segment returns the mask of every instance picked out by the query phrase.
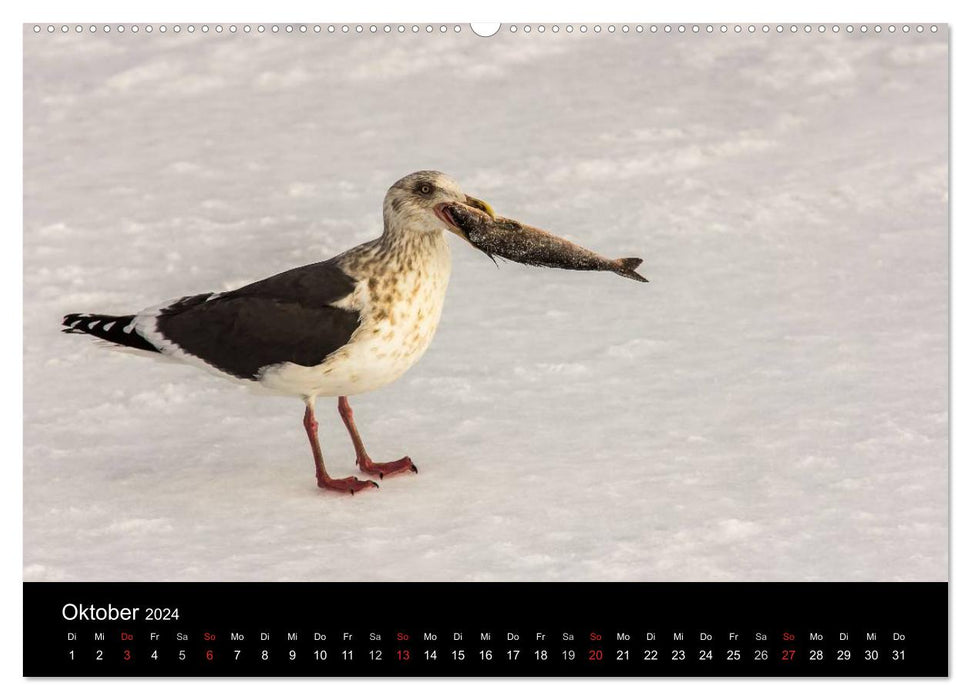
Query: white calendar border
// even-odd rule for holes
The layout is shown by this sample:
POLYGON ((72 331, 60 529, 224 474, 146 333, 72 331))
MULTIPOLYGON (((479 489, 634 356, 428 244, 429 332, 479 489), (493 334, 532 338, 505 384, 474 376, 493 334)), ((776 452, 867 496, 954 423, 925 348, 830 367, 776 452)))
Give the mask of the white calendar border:
MULTIPOLYGON (((66 696, 166 698, 175 693, 196 697, 229 691, 236 699, 261 698, 284 691, 290 697, 351 696, 355 698, 461 698, 469 700, 505 695, 552 695, 561 700, 602 695, 612 698, 673 694, 717 700, 728 697, 801 699, 824 695, 839 697, 875 692, 889 700, 927 694, 969 697, 971 645, 968 641, 971 566, 951 548, 952 614, 951 681, 885 680, 647 680, 490 680, 478 683, 452 680, 404 681, 375 680, 318 682, 297 680, 177 680, 153 682, 116 680, 64 681, 22 680, 22 633, 10 622, 22 618, 22 322, 22 118, 20 109, 3 111, 3 229, 0 284, 7 335, 0 348, 7 373, 2 407, 3 482, 2 597, 6 621, 0 639, 4 686, 20 696, 62 699, 66 696)), ((182 0, 134 3, 129 0, 50 0, 4 8, 0 46, 4 92, 10 105, 22 89, 22 24, 29 22, 109 21, 141 22, 257 19, 351 21, 518 21, 633 21, 666 22, 776 21, 856 23, 866 21, 951 24, 952 124, 968 123, 968 54, 961 35, 971 29, 954 3, 938 0, 903 2, 891 0, 869 5, 837 0, 820 0, 800 6, 757 0, 678 2, 659 7, 616 0, 598 0, 585 5, 574 0, 530 5, 519 0, 491 0, 474 5, 442 0, 417 0, 407 3, 384 0, 356 0, 341 5, 278 0, 271 3, 240 0, 231 4, 182 0)), ((952 134, 952 230, 966 235, 952 235, 952 358, 971 357, 966 271, 971 268, 965 210, 959 197, 962 167, 971 167, 967 142, 957 128, 952 134)), ((967 426, 969 395, 967 361, 952 366, 952 465, 971 465, 971 451, 954 426, 967 426)), ((957 467, 951 471, 951 541, 968 545, 969 522, 967 476, 957 467)))

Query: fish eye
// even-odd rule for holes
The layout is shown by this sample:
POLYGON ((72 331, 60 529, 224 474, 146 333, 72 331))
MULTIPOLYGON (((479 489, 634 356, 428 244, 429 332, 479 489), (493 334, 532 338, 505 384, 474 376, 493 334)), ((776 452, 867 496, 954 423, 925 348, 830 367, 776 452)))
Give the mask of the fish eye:
POLYGON ((433 188, 429 183, 425 183, 420 186, 419 190, 421 194, 427 195, 431 194, 433 188))

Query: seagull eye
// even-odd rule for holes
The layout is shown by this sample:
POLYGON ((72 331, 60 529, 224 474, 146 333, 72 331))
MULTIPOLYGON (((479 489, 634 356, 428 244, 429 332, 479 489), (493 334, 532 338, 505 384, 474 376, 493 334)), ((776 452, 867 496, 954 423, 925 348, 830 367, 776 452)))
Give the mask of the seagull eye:
POLYGON ((425 183, 420 186, 419 190, 422 194, 427 195, 431 194, 432 190, 432 185, 425 183))

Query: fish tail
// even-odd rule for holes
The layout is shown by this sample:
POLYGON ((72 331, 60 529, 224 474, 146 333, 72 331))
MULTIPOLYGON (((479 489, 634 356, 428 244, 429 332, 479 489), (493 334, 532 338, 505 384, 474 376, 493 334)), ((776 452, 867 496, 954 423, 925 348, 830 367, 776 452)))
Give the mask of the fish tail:
POLYGON ((631 279, 643 282, 649 281, 635 271, 638 266, 643 263, 643 259, 634 257, 629 258, 620 258, 615 260, 616 267, 612 271, 621 276, 631 279))

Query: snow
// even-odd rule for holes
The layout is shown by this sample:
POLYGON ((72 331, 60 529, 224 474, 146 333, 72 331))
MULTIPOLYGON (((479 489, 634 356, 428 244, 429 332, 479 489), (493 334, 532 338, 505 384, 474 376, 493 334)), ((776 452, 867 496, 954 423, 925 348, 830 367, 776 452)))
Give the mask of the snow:
MULTIPOLYGON (((934 35, 509 35, 228 35, 35 35, 26 28, 24 68, 24 579, 30 580, 945 580, 948 572, 948 213, 947 30, 934 35), (261 397, 190 367, 105 350, 87 339, 58 333, 64 312, 129 313, 182 294, 223 290, 339 252, 379 233, 383 192, 398 177, 423 167, 444 170, 500 213, 557 233, 607 255, 644 257, 645 286, 611 275, 499 265, 453 239, 453 275, 441 327, 426 357, 396 384, 352 401, 366 445, 377 460, 410 455, 422 471, 351 498, 318 491, 297 400, 261 397)), ((352 448, 331 400, 317 404, 325 459, 336 477, 355 473, 352 448)))

